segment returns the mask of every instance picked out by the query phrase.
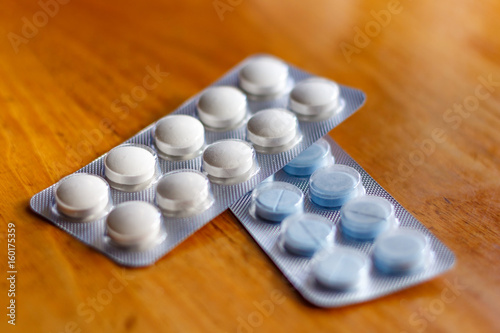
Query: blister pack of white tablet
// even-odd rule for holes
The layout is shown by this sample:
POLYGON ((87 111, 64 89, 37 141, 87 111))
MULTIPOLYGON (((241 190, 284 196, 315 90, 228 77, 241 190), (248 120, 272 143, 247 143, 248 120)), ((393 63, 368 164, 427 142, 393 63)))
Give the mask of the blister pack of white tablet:
POLYGON ((332 140, 329 136, 325 136, 306 150, 275 174, 231 206, 232 211, 257 242, 305 299, 319 307, 338 307, 370 300, 425 281, 451 268, 455 260, 453 253, 405 209, 332 140))
POLYGON ((134 267, 150 265, 219 214, 265 179, 280 169, 300 153, 357 110, 364 103, 365 97, 361 91, 340 85, 330 80, 313 76, 290 65, 277 58, 266 55, 257 55, 246 59, 213 84, 187 101, 175 111, 149 126, 127 141, 56 184, 33 196, 30 204, 33 210, 57 226, 121 264, 134 267))

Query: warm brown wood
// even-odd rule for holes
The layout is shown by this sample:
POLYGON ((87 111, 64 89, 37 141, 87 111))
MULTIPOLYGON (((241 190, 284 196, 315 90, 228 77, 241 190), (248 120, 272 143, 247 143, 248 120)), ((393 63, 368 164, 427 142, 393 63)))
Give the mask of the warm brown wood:
MULTIPOLYGON (((500 85, 475 91, 484 77, 500 83, 499 3, 494 1, 402 1, 395 9, 391 1, 312 1, 220 0, 233 5, 221 21, 211 1, 70 1, 14 53, 9 32, 22 36, 23 18, 44 24, 38 3, 7 0, 0 11, 0 125, 0 196, 1 237, 4 250, 0 266, 6 271, 6 223, 15 222, 17 238, 17 326, 11 327, 2 311, 1 332, 237 332, 241 320, 254 322, 253 332, 494 332, 500 330, 498 314, 500 307, 500 223, 500 85), (150 268, 124 270, 129 280, 122 289, 115 279, 122 269, 108 259, 31 213, 27 205, 31 196, 84 165, 174 109, 248 55, 258 52, 270 52, 304 69, 366 91, 369 100, 363 108, 331 133, 338 143, 409 210, 457 254, 457 265, 453 270, 429 282, 368 303, 331 310, 311 307, 298 295, 229 211, 224 213, 150 268), (112 108, 113 101, 142 83, 148 65, 170 74, 128 113, 112 108), (348 64, 340 45, 354 44, 355 27, 377 29, 371 12, 392 9, 391 22, 377 32, 373 29, 370 44, 353 53, 348 64), (488 95, 471 114, 452 119, 447 110, 457 103, 474 103, 474 94, 488 95), (92 298, 110 295, 106 290, 115 291, 109 303, 92 312, 87 304, 92 298), (258 303, 275 299, 274 313, 258 318, 258 303), (463 285, 457 296, 448 294, 449 282, 463 285), (437 128, 446 131, 446 141, 432 139, 437 128), (425 143, 429 156, 417 151, 425 143)), ((2 309, 8 305, 6 278, 0 281, 2 309)))

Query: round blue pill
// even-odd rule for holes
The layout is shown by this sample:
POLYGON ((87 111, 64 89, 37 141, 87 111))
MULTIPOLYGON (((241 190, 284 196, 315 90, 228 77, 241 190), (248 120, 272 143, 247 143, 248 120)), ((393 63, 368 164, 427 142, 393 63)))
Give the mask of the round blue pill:
POLYGON ((333 163, 334 160, 331 154, 331 150, 330 146, 326 140, 320 139, 300 154, 286 165, 283 169, 288 174, 295 176, 307 176, 311 175, 314 171, 321 167, 325 166, 330 163, 333 163))
POLYGON ((310 197, 311 201, 318 205, 328 208, 339 207, 349 200, 365 193, 365 190, 362 184, 360 174, 353 168, 343 165, 331 165, 319 169, 314 172, 309 181, 310 197))
POLYGON ((375 196, 362 196, 350 200, 342 206, 340 213, 341 219, 341 227, 344 234, 352 238, 359 240, 371 240, 390 227, 395 224, 394 207, 387 199, 375 196))
POLYGON ((260 184, 254 191, 252 195, 253 201, 255 208, 256 215, 263 219, 274 222, 280 222, 287 216, 301 212, 303 208, 303 192, 295 186, 291 184, 283 182, 266 182, 260 184))
POLYGON ((291 216, 284 220, 282 232, 283 242, 284 248, 289 252, 296 255, 310 257, 316 252, 326 246, 333 237, 334 230, 331 222, 327 219, 319 215, 307 213, 308 214, 300 214, 291 216))
POLYGON ((318 255, 319 258, 314 258, 315 262, 313 266, 312 273, 318 283, 323 286, 332 289, 343 290, 352 289, 359 286, 360 284, 366 276, 368 271, 369 261, 367 257, 361 253, 357 251, 345 248, 334 248, 333 250, 318 255))
POLYGON ((381 272, 389 274, 399 274, 412 273, 422 269, 427 261, 429 252, 428 243, 427 239, 424 234, 416 230, 408 229, 397 229, 397 230, 381 235, 376 241, 374 246, 373 255, 375 265, 381 272))

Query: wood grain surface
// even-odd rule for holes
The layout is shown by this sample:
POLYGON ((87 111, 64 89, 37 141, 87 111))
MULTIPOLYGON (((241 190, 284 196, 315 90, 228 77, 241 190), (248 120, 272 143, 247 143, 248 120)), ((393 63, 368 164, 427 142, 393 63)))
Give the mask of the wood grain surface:
POLYGON ((25 1, 3 0, 0 12, 0 187, 1 244, 0 266, 4 277, 0 280, 1 332, 258 332, 500 332, 500 189, 500 40, 499 1, 325 1, 212 0, 198 1, 75 1, 59 0, 25 1), (32 213, 28 207, 31 196, 95 159, 173 109, 218 78, 246 56, 259 52, 271 53, 306 70, 367 92, 367 105, 329 134, 392 195, 456 254, 458 262, 452 271, 418 286, 367 303, 335 309, 320 309, 305 303, 230 212, 225 212, 148 269, 123 269, 32 213), (7 234, 7 223, 15 223, 16 245, 16 326, 8 325, 7 234), (149 71, 162 72, 153 88, 142 89, 149 71))

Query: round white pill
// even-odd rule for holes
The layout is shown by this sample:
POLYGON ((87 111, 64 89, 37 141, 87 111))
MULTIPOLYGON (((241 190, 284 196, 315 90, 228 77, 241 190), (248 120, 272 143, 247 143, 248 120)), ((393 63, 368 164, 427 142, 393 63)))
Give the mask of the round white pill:
POLYGON ((373 239, 386 230, 395 224, 394 206, 387 199, 375 196, 362 196, 350 200, 342 206, 340 213, 341 219, 341 225, 343 233, 355 239, 362 240, 368 240, 373 239))
POLYGON ((283 62, 277 58, 266 56, 262 56, 249 60, 247 63, 239 72, 239 86, 245 91, 251 94, 260 96, 273 95, 280 93, 286 89, 288 77, 288 66, 283 62))
POLYGON ((191 116, 185 115, 170 115, 160 120, 156 123, 154 137, 155 143, 158 149, 164 154, 172 156, 186 156, 192 154, 201 149, 204 143, 205 132, 202 123, 197 119, 191 116))
POLYGON ((350 249, 342 248, 335 248, 325 255, 320 253, 321 258, 318 258, 313 267, 312 273, 318 283, 325 287, 333 289, 342 290, 352 289, 359 286, 361 281, 366 277, 368 271, 369 261, 362 253, 350 249))
POLYGON ((426 261, 428 253, 428 241, 424 234, 416 230, 406 229, 396 229, 396 230, 382 235, 376 240, 373 252, 374 262, 377 268, 384 273, 397 274, 415 272, 423 267, 426 261))
POLYGON ((101 178, 94 175, 81 173, 69 176, 61 180, 56 187, 55 192, 55 198, 57 210, 61 213, 70 217, 82 219, 95 216, 104 211, 109 202, 109 188, 107 183, 101 178))
POLYGON ((319 115, 337 108, 339 104, 339 97, 340 91, 337 84, 329 80, 318 78, 311 78, 299 82, 292 90, 290 94, 290 109, 298 114, 310 116, 319 115))
POLYGON ((107 230, 108 235, 115 244, 123 246, 142 246, 146 247, 153 244, 159 235, 161 226, 161 214, 155 206, 149 203, 141 201, 128 201, 118 205, 111 211, 106 220, 107 230))
POLYGON ((218 129, 231 127, 237 124, 243 120, 246 114, 247 106, 246 96, 239 89, 229 86, 220 86, 207 89, 198 100, 197 105, 198 116, 205 125, 218 129))
POLYGON ((243 140, 230 140, 232 139, 218 141, 208 146, 203 153, 203 168, 210 176, 218 178, 232 178, 241 176, 250 171, 254 165, 255 152, 252 146, 243 140))
POLYGON ((326 246, 333 236, 334 230, 331 223, 328 219, 316 214, 306 213, 304 214, 298 214, 287 217, 283 222, 283 227, 282 231, 283 243, 284 248, 289 252, 296 255, 305 256, 309 257, 322 248, 326 246))
POLYGON ((296 116, 287 109, 273 108, 259 111, 250 118, 247 124, 247 135, 249 140, 256 145, 263 147, 277 147, 285 145, 293 141, 297 137, 298 131, 298 122, 296 116))
POLYGON ((211 200, 209 180, 202 173, 192 170, 176 171, 165 174, 158 182, 156 189, 156 201, 158 205, 164 212, 172 214, 180 214, 186 216, 198 213, 207 208, 211 200))
POLYGON ((145 183, 149 181, 154 177, 156 169, 156 159, 152 152, 142 147, 133 145, 123 145, 112 149, 106 156, 104 160, 105 170, 106 177, 112 182, 123 185, 137 185, 145 183))

